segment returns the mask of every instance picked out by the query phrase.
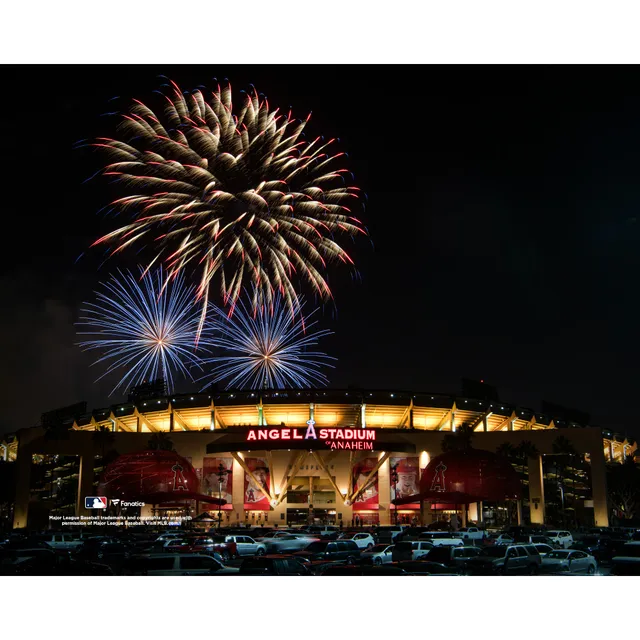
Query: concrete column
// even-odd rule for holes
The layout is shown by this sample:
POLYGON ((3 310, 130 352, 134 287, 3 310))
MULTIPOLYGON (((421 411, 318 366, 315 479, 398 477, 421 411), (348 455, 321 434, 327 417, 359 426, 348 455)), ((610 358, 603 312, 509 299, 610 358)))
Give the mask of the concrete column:
POLYGON ((468 507, 468 519, 474 522, 478 522, 479 521, 478 510, 478 503, 471 503, 468 507))
POLYGON ((174 431, 174 413, 171 407, 171 405, 169 405, 169 431, 172 432, 174 431))
POLYGON ((590 451, 592 487, 592 494, 594 506, 594 514, 595 526, 600 527, 609 527, 607 495, 606 474, 606 464, 602 447, 598 446, 594 450, 590 451))
POLYGON ((13 529, 26 528, 28 521, 28 511, 30 495, 31 457, 31 452, 19 445, 16 463, 16 491, 14 507, 14 512, 13 529))
POLYGON ((531 524, 544 524, 545 518, 545 507, 544 492, 543 477, 542 456, 529 457, 529 491, 531 507, 530 506, 531 520, 531 524))
POLYGON ((462 505, 461 514, 462 527, 466 527, 467 525, 467 505, 462 505))
POLYGON ((520 527, 523 523, 522 504, 522 500, 517 500, 517 523, 520 527))
POLYGON ((609 445, 609 450, 610 462, 614 462, 615 460, 615 456, 614 445, 613 440, 610 440, 609 445))
POLYGON ((137 416, 136 419, 136 431, 137 433, 141 433, 142 431, 142 426, 140 416, 137 416))
POLYGON ((455 412, 452 411, 450 421, 450 428, 451 432, 455 432, 455 412))
POLYGON ((433 520, 431 506, 431 502, 427 501, 421 501, 420 516, 421 526, 427 526, 432 523, 433 520))
POLYGON ((481 501, 477 503, 478 521, 477 519, 478 524, 482 523, 483 521, 483 502, 481 501))
POLYGON ((391 493, 390 488, 390 461, 388 458, 381 466, 378 471, 378 485, 379 513, 380 525, 386 525, 393 524, 394 520, 390 507, 391 493))
POLYGON ((90 496, 94 494, 93 484, 94 478, 94 458, 92 452, 86 452, 80 456, 79 469, 78 490, 76 512, 77 515, 93 515, 93 511, 84 509, 84 500, 85 496, 90 496))
POLYGON ((488 420, 486 415, 484 416, 483 417, 483 430, 484 432, 488 432, 488 420))

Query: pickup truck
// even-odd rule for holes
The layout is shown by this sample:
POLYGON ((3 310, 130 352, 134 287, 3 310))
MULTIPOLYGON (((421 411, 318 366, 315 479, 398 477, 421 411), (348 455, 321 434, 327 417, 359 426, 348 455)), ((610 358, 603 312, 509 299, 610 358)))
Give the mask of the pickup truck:
POLYGON ((485 531, 476 527, 464 527, 454 534, 460 537, 464 540, 483 540, 485 536, 485 531))

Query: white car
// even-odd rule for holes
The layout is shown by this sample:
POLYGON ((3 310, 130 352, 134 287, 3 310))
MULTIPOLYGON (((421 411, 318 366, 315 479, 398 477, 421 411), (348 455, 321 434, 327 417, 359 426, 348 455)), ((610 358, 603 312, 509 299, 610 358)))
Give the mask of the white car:
POLYGON ((260 538, 255 541, 265 545, 266 553, 283 553, 291 551, 299 551, 305 549, 311 542, 320 541, 320 538, 314 538, 307 535, 301 535, 289 533, 269 538, 260 538))
POLYGON ((52 549, 57 550, 72 550, 82 546, 84 541, 80 536, 69 534, 51 533, 53 534, 45 534, 37 539, 42 542, 43 542, 52 549))
POLYGON ((542 563, 541 567, 544 572, 566 571, 573 573, 586 573, 590 575, 595 575, 597 568, 597 562, 594 557, 582 551, 576 550, 561 550, 554 550, 542 558, 542 563))
POLYGON ((376 565, 386 564, 392 562, 392 556, 394 545, 379 544, 362 551, 362 560, 369 559, 376 565))
POLYGON ((308 533, 316 537, 320 536, 321 537, 327 536, 339 533, 339 527, 331 525, 323 525, 319 526, 310 526, 306 529, 307 533, 308 533))
POLYGON ((235 542, 236 544, 238 556, 247 555, 264 555, 266 552, 266 543, 259 542, 248 536, 225 536, 225 542, 235 542))
POLYGON ((501 546, 506 545, 510 545, 514 544, 514 538, 506 534, 500 534, 498 535, 491 535, 486 539, 486 543, 490 545, 501 546))
POLYGON ((476 527, 464 527, 455 534, 465 540, 482 540, 485 536, 485 531, 476 527))
POLYGON ((127 572, 136 575, 164 576, 183 575, 214 575, 235 574, 239 573, 239 569, 225 566, 212 556, 200 554, 164 554, 151 554, 132 558, 127 572))
POLYGON ((435 546, 464 546, 464 540, 461 538, 451 533, 445 532, 439 532, 428 532, 420 534, 420 540, 429 542, 435 546))
POLYGON ((574 542, 574 540, 571 533, 565 530, 556 530, 552 531, 547 531, 546 536, 561 547, 565 549, 569 548, 574 542))
POLYGON ((352 534, 346 533, 348 534, 342 534, 338 539, 345 540, 353 540, 357 544, 358 548, 363 549, 367 549, 375 546, 375 541, 372 535, 367 533, 358 533, 352 534))

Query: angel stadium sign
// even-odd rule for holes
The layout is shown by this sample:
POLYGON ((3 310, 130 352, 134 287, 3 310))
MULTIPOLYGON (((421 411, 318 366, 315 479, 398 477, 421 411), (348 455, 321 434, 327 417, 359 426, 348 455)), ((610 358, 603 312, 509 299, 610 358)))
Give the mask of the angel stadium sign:
POLYGON ((323 428, 315 429, 315 420, 308 420, 306 429, 284 427, 264 429, 252 429, 247 432, 246 441, 265 441, 283 443, 290 441, 300 443, 304 440, 312 449, 314 444, 319 444, 331 449, 373 450, 376 437, 376 431, 372 429, 340 428, 323 428))

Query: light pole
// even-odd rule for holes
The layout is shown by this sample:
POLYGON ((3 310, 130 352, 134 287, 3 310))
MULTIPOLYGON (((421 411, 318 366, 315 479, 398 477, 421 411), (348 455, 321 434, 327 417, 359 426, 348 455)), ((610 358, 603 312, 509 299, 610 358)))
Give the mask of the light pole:
POLYGON ((221 524, 222 518, 221 519, 222 485, 223 481, 225 477, 229 472, 222 463, 220 463, 217 472, 219 488, 219 494, 218 517, 218 530, 222 529, 221 528, 221 524))
POLYGON ((397 497, 398 499, 397 493, 398 473, 397 469, 398 465, 397 463, 390 467, 390 478, 392 483, 394 487, 394 501, 396 501, 394 512, 394 517, 396 526, 398 523, 398 510, 397 497))

